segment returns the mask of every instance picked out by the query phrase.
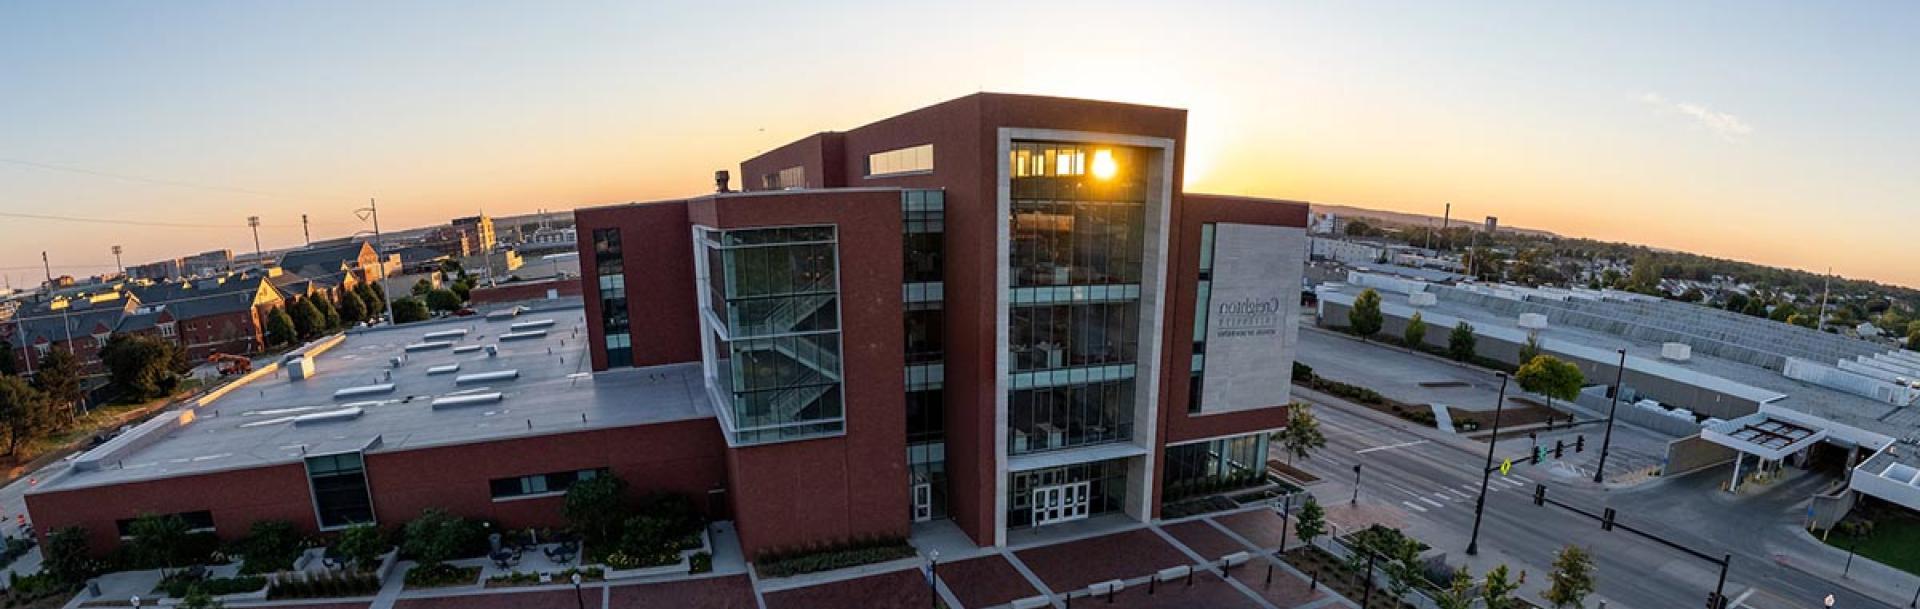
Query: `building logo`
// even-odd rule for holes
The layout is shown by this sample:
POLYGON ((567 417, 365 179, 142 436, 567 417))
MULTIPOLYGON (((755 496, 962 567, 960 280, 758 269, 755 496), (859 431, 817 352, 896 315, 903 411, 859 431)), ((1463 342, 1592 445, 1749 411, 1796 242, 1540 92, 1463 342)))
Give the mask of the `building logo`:
POLYGON ((1263 336, 1276 334, 1283 318, 1284 304, 1279 297, 1263 299, 1247 298, 1235 301, 1217 303, 1213 315, 1216 337, 1223 338, 1247 336, 1263 336))

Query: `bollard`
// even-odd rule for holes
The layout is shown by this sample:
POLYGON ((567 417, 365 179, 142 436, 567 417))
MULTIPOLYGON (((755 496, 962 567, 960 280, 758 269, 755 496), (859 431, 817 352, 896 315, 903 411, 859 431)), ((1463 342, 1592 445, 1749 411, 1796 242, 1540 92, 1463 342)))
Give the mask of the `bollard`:
POLYGON ((1193 584, 1193 570, 1190 568, 1187 574, 1185 585, 1190 588, 1193 584))
POLYGON ((1107 604, 1113 604, 1115 595, 1117 591, 1117 587, 1109 587, 1107 597, 1107 604))
POLYGON ((1320 573, 1317 569, 1312 573, 1310 585, 1310 591, 1317 591, 1318 587, 1318 581, 1320 573))
POLYGON ((1271 584, 1273 572, 1273 564, 1270 562, 1267 569, 1265 580, 1265 586, 1269 588, 1271 584))

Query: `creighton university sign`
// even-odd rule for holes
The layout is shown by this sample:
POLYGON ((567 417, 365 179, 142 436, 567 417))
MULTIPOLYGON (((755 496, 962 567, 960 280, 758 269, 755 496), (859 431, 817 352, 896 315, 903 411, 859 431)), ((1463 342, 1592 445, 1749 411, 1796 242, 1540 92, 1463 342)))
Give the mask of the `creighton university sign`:
POLYGON ((1298 337, 1299 298, 1306 246, 1305 230, 1298 228, 1220 223, 1215 226, 1214 263, 1205 334, 1202 413, 1225 412, 1282 405, 1289 402, 1291 366, 1298 337))

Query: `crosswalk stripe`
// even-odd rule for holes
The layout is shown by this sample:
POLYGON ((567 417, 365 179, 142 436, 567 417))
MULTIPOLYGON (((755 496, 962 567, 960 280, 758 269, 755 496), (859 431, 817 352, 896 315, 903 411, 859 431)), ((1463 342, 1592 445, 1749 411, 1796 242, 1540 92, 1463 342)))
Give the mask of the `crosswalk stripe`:
POLYGON ((1443 500, 1449 501, 1453 501, 1455 499, 1453 497, 1444 492, 1437 492, 1433 495, 1443 500))
POLYGON ((1471 499, 1473 495, 1454 489, 1447 489, 1451 492, 1455 494, 1464 499, 1471 499))
POLYGON ((1530 479, 1524 476, 1516 474, 1510 477, 1520 481, 1525 484, 1532 484, 1535 482, 1530 479))
POLYGON ((1444 505, 1429 498, 1423 497, 1418 498, 1423 502, 1427 503, 1437 508, 1442 507, 1444 505))
POLYGON ((1416 511, 1424 513, 1428 511, 1427 509, 1419 506, 1409 501, 1403 501, 1402 503, 1407 507, 1416 511))

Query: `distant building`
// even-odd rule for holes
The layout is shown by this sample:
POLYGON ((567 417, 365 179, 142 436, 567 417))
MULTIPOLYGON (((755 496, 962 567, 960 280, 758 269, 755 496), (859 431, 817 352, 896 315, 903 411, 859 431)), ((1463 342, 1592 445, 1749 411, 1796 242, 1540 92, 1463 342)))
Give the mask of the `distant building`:
POLYGON ((453 229, 469 236, 469 242, 477 249, 484 251, 491 250, 497 243, 493 220, 484 214, 476 216, 457 218, 450 223, 453 229))
POLYGON ((128 275, 133 278, 157 281, 169 281, 179 279, 185 276, 183 258, 172 258, 138 265, 126 268, 128 275))
POLYGON ((180 263, 182 276, 210 276, 225 272, 233 268, 233 253, 229 248, 209 251, 183 258, 180 263))

